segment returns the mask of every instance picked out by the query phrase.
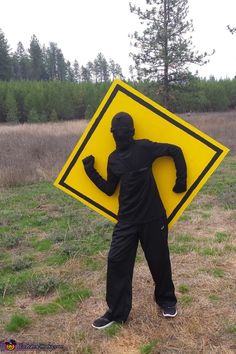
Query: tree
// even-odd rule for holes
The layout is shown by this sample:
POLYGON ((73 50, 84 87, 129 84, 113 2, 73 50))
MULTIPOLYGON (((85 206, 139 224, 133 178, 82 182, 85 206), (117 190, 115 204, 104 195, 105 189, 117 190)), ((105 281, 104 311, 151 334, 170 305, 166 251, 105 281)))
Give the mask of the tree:
POLYGON ((87 63, 86 67, 82 66, 81 67, 81 78, 82 82, 91 82, 92 80, 92 73, 89 68, 89 66, 87 63))
POLYGON ((30 60, 28 55, 25 50, 23 45, 22 42, 18 42, 17 47, 17 49, 13 56, 12 61, 13 59, 13 74, 15 79, 20 80, 25 80, 30 78, 30 60))
POLYGON ((10 51, 8 43, 2 30, 0 28, 0 80, 10 80, 12 72, 11 70, 12 68, 11 62, 10 51))
POLYGON ((100 72, 100 64, 98 60, 98 58, 95 58, 94 62, 93 63, 93 74, 95 83, 99 82, 98 81, 99 76, 100 72))
POLYGON ((73 69, 74 74, 74 78, 75 82, 79 83, 81 81, 81 77, 80 68, 79 64, 77 60, 74 60, 73 69))
POLYGON ((57 65, 57 46, 54 42, 50 42, 48 47, 45 52, 45 62, 49 79, 50 80, 54 80, 58 78, 57 65))
POLYGON ((43 57, 43 52, 41 48, 40 44, 36 36, 34 35, 33 35, 30 42, 30 46, 29 50, 31 67, 31 79, 36 80, 44 80, 47 78, 43 57))
POLYGON ((188 10, 188 0, 146 0, 147 9, 142 11, 140 7, 130 4, 130 11, 138 16, 142 24, 146 24, 146 28, 140 36, 137 31, 131 36, 134 46, 139 52, 130 54, 134 61, 137 72, 144 77, 149 79, 153 79, 161 82, 164 105, 168 106, 170 95, 170 85, 173 83, 182 83, 187 81, 192 76, 187 66, 192 63, 202 65, 206 64, 209 61, 205 59, 209 54, 200 54, 194 50, 191 38, 187 36, 193 29, 192 21, 187 20, 188 10))
POLYGON ((66 79, 66 63, 64 57, 64 56, 61 49, 57 48, 57 71, 58 79, 62 81, 66 79))
POLYGON ((46 55, 45 62, 47 70, 47 72, 49 80, 60 80, 62 81, 66 79, 66 65, 65 61, 64 56, 60 48, 58 48, 57 44, 53 42, 49 42, 49 46, 46 50, 46 55))
POLYGON ((101 82, 108 82, 109 80, 109 66, 106 59, 102 53, 100 51, 94 61, 94 64, 95 80, 101 82))
POLYGON ((110 72, 112 76, 112 80, 116 79, 114 78, 119 78, 123 79, 124 77, 122 73, 122 69, 120 65, 116 63, 115 62, 113 59, 110 59, 109 62, 109 72, 110 72))
POLYGON ((72 69, 71 64, 69 60, 68 60, 65 65, 66 65, 66 80, 72 82, 74 82, 74 76, 73 67, 72 69))

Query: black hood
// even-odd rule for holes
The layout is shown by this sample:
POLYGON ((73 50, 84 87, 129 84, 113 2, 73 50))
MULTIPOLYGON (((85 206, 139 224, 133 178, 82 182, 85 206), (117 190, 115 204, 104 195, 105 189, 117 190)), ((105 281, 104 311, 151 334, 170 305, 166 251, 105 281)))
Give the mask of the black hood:
POLYGON ((117 149, 120 150, 124 150, 128 148, 133 142, 134 130, 134 125, 132 117, 127 113, 125 112, 120 112, 114 116, 112 120, 111 131, 115 140, 117 149))

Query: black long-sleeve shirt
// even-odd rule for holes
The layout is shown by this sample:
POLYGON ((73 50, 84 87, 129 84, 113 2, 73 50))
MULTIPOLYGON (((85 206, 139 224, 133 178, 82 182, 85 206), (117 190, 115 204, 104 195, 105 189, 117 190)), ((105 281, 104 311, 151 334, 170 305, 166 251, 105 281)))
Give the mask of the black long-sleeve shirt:
POLYGON ((107 172, 107 180, 103 179, 93 166, 85 168, 87 175, 100 190, 110 196, 114 193, 119 182, 120 184, 118 221, 135 224, 148 222, 160 218, 165 215, 165 210, 159 194, 155 180, 152 171, 152 164, 156 158, 163 156, 171 156, 174 161, 176 169, 176 184, 186 187, 186 164, 181 149, 175 145, 151 142, 145 139, 141 140, 134 140, 128 148, 124 151, 114 150, 110 155, 108 159, 107 172))

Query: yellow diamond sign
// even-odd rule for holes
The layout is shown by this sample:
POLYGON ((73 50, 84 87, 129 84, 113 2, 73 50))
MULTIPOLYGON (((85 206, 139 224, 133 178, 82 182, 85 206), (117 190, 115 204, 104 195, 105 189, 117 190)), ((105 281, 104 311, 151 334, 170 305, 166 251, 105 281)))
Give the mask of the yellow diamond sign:
POLYGON ((173 144, 178 146, 182 149, 187 165, 187 192, 178 194, 173 192, 172 189, 175 183, 176 173, 174 162, 170 157, 157 158, 153 164, 153 172, 168 218, 169 227, 173 226, 183 212, 227 154, 229 149, 194 127, 125 83, 115 79, 97 110, 55 181, 54 185, 112 221, 117 222, 119 187, 112 196, 108 196, 98 189, 88 177, 85 172, 82 160, 89 155, 95 155, 95 168, 103 178, 107 178, 107 164, 109 155, 115 148, 115 143, 110 129, 113 116, 121 111, 129 113, 134 120, 135 132, 134 139, 147 139, 155 142, 173 144))

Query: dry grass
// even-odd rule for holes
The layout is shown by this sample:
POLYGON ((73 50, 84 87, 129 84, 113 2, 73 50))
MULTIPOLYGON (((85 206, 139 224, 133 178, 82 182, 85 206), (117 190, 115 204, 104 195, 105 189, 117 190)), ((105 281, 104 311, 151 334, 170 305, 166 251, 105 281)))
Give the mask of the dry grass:
MULTIPOLYGON (((6 126, 2 125, 0 128, 0 151, 5 152, 0 155, 0 186, 11 186, 41 180, 51 180, 55 178, 62 167, 65 161, 79 138, 88 121, 79 120, 81 121, 64 122, 60 123, 32 124, 12 126, 6 126)), ((182 114, 180 116, 211 136, 224 144, 232 150, 236 151, 236 110, 223 113, 200 113, 182 114)))
POLYGON ((236 150, 236 110, 225 112, 218 112, 220 113, 215 112, 195 113, 181 114, 180 116, 184 119, 198 128, 223 144, 229 148, 234 151, 236 150))
POLYGON ((0 186, 10 186, 43 180, 51 180, 55 178, 64 164, 69 154, 86 126, 87 121, 77 121, 57 123, 14 125, 9 126, 1 125, 0 130, 0 151, 2 151, 0 158, 0 186))

